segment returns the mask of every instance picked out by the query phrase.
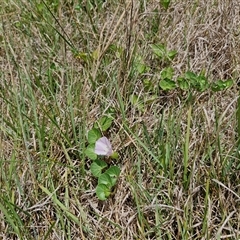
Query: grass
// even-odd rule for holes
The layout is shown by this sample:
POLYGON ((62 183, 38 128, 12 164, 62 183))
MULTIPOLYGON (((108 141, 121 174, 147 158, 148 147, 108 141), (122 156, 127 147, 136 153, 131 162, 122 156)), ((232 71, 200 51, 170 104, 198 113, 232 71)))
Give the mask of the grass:
POLYGON ((1 24, 0 29, 0 101, 1 105, 0 132, 0 239, 196 239, 240 239, 240 181, 240 173, 238 137, 240 130, 238 96, 239 50, 239 4, 237 0, 221 2, 217 1, 172 1, 167 11, 156 1, 49 1, 8 0, 0 3, 1 24), (110 110, 115 112, 114 123, 108 132, 103 133, 109 137, 120 157, 117 163, 121 170, 120 177, 109 199, 105 201, 98 200, 95 193, 96 180, 90 173, 91 160, 86 157, 87 133, 96 121, 110 110), (233 79, 235 84, 229 89, 215 94, 209 89, 203 92, 185 92, 181 90, 164 91, 159 88, 159 76, 162 68, 170 64, 174 69, 177 77, 189 70, 197 73, 204 72, 210 81, 233 79), (156 58, 151 49, 150 44, 164 44, 168 50, 177 50, 177 56, 170 63, 156 58), (138 72, 139 62, 148 68, 142 73, 138 72), (143 81, 147 79, 152 84, 146 87, 143 81))

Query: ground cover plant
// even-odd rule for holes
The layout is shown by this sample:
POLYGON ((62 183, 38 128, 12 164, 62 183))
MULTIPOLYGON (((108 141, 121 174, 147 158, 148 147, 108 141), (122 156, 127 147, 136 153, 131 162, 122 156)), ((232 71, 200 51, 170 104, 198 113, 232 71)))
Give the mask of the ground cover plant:
POLYGON ((204 0, 160 1, 130 1, 76 0, 69 1, 57 0, 7 0, 0 2, 0 107, 0 239, 7 239, 161 239, 240 239, 240 163, 239 158, 240 110, 238 83, 239 79, 240 44, 240 4, 238 0, 226 1, 204 0))

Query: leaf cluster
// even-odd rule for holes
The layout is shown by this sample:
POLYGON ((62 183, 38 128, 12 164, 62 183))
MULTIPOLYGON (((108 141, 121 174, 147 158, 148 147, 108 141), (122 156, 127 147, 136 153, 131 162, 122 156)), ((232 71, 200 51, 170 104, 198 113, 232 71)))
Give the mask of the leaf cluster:
POLYGON ((88 147, 87 147, 85 152, 86 156, 93 160, 90 169, 94 177, 98 178, 98 184, 96 188, 96 193, 97 197, 101 200, 105 200, 109 197, 111 193, 113 188, 115 185, 120 174, 120 168, 116 166, 110 166, 108 169, 108 164, 102 159, 100 159, 94 151, 95 147, 95 144, 98 139, 101 138, 103 132, 107 131, 111 126, 114 118, 114 116, 110 114, 111 115, 101 117, 98 121, 96 121, 93 127, 88 133, 88 147))

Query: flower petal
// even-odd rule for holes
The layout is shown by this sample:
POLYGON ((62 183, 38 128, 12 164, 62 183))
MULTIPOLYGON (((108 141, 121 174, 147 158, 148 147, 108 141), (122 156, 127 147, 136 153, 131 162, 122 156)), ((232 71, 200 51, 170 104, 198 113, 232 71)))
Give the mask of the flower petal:
POLYGON ((103 138, 98 139, 95 144, 95 150, 94 152, 98 155, 103 155, 110 156, 112 153, 113 152, 111 144, 107 138, 105 137, 101 137, 103 138))

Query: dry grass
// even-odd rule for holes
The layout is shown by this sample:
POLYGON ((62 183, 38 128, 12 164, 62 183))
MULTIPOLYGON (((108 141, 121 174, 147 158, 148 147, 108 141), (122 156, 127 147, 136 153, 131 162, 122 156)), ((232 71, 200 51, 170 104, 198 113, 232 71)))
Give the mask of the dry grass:
POLYGON ((199 73, 204 71, 210 81, 232 78, 237 83, 240 65, 239 42, 240 4, 237 0, 227 1, 173 1, 166 12, 157 1, 107 1, 102 5, 102 1, 91 1, 99 5, 86 12, 89 1, 72 1, 72 5, 63 1, 47 1, 53 16, 41 1, 9 0, 0 4, 1 23, 0 46, 0 102, 2 112, 0 126, 0 239, 199 239, 240 239, 240 206, 239 157, 237 143, 237 123, 235 117, 238 93, 236 84, 229 90, 213 94, 210 90, 202 93, 193 93, 195 99, 188 105, 185 93, 177 91, 165 92, 158 89, 159 75, 163 65, 154 58, 150 47, 151 43, 163 43, 170 49, 177 49, 178 55, 171 64, 177 76, 189 70, 199 73), (84 154, 87 132, 98 118, 106 113, 112 107, 116 113, 114 124, 108 133, 121 157, 118 164, 121 168, 120 178, 110 198, 105 201, 99 201, 95 194, 96 181, 89 171, 90 160, 84 154), (134 71, 134 62, 139 55, 149 67, 148 74, 142 75, 134 71), (132 94, 145 98, 156 97, 151 101, 145 102, 142 111, 129 101, 132 94), (149 78, 154 84, 154 94, 144 91, 143 78, 149 78))

